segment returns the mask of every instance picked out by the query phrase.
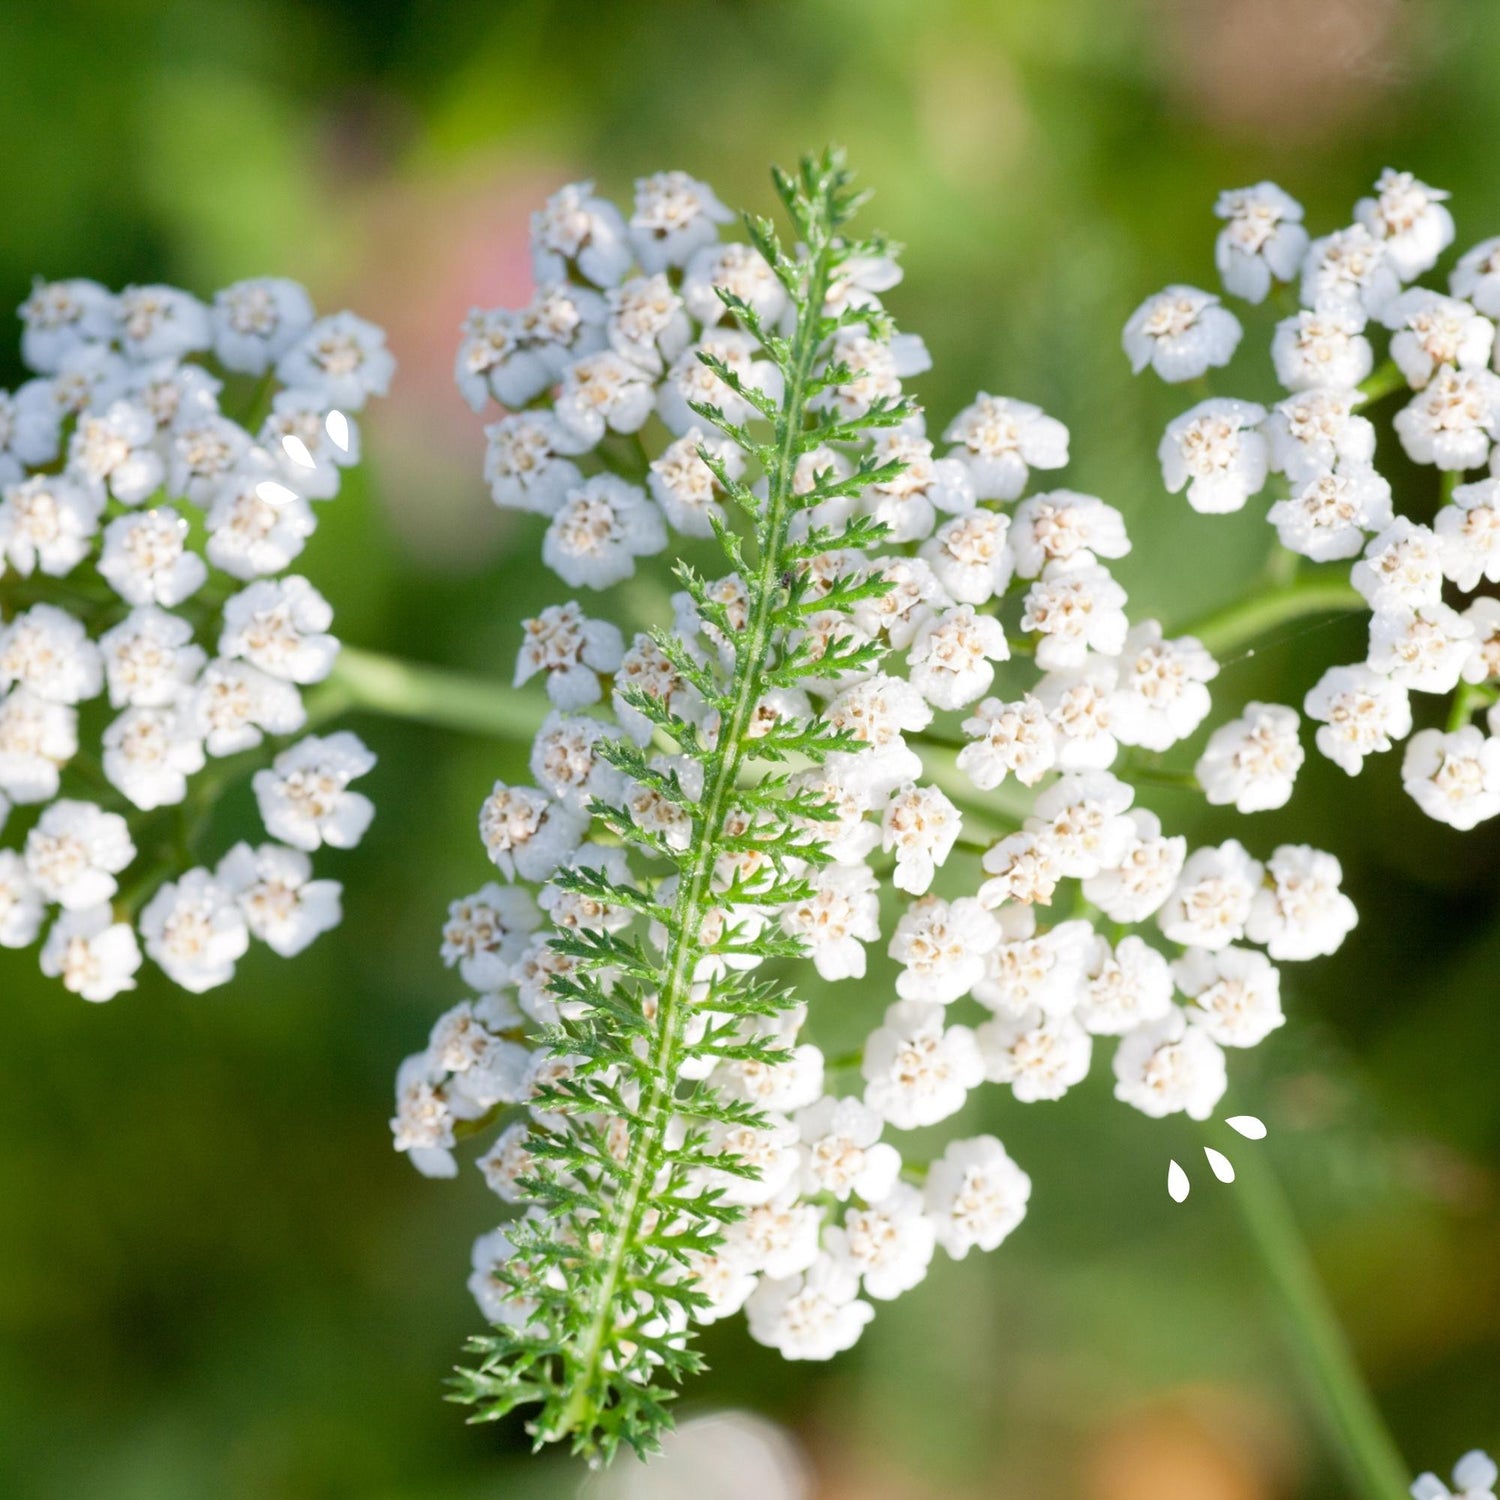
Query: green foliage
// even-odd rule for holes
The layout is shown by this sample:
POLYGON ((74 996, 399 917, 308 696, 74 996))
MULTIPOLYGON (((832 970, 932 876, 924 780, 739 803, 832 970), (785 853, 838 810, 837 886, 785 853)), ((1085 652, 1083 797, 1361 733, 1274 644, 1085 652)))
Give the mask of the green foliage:
MULTIPOLYGON (((938 357, 920 392, 933 411, 954 411, 979 387, 1040 402, 1078 433, 1074 485, 1122 507, 1137 547, 1120 572, 1137 605, 1177 625, 1244 592, 1268 540, 1262 517, 1188 518, 1161 490, 1154 445, 1192 394, 1129 377, 1118 326, 1147 289, 1178 279, 1213 288, 1210 206, 1218 189, 1274 177, 1328 227, 1387 162, 1454 190, 1461 247, 1495 231, 1500 9, 1487 0, 1358 6, 1183 5, 1170 25, 1156 0, 704 5, 660 0, 610 7, 366 0, 361 4, 14 0, 0 21, 4 309, 20 303, 34 273, 217 287, 242 274, 286 273, 391 325, 403 366, 371 457, 313 539, 310 557, 354 643, 495 676, 513 652, 515 618, 556 600, 526 531, 488 507, 477 476, 477 431, 454 396, 448 366, 454 320, 514 266, 537 181, 589 174, 618 194, 647 165, 683 166, 735 201, 756 201, 766 157, 836 131, 880 189, 880 219, 911 245, 899 307, 938 357), (1227 30, 1243 44, 1223 67, 1205 49, 1227 30)), ((262 953, 224 997, 191 997, 156 979, 104 1009, 64 1004, 28 954, 0 952, 7 1071, 0 1268, 0 1491, 10 1500, 551 1500, 576 1493, 574 1466, 531 1460, 513 1423, 466 1430, 431 1393, 475 1307, 462 1285, 463 1247, 494 1203, 472 1168, 443 1194, 392 1158, 382 1128, 392 1058, 434 1014, 433 934, 447 898, 473 877, 472 812, 497 776, 524 779, 525 751, 470 734, 364 717, 356 727, 380 751, 377 821, 364 849, 329 861, 346 886, 348 923, 291 966, 262 953)), ((970 1496, 1096 1494, 1133 1431, 1219 1441, 1242 1419, 1266 1440, 1217 1450, 1244 1490, 1343 1500, 1345 1483, 1319 1470, 1224 1193, 1164 1212, 1159 1122, 1125 1119, 1098 1076, 1060 1112, 984 1091, 969 1125, 997 1132, 1049 1187, 1005 1259, 939 1267, 925 1291, 884 1309, 834 1377, 751 1346, 738 1320, 710 1329, 699 1403, 747 1406, 817 1432, 819 1476, 832 1488, 970 1496)), ((1438 828, 1411 808, 1391 758, 1358 781, 1314 763, 1296 815, 1260 814, 1267 846, 1292 836, 1339 849, 1363 918, 1355 942, 1300 974, 1251 1107, 1273 1122, 1273 1149, 1408 1454, 1426 1464, 1499 1439, 1495 1173, 1499 839, 1438 828)), ((1358 624, 1274 633, 1216 684, 1225 699, 1297 702, 1327 664, 1359 653, 1358 624)), ((864 1034, 857 1011, 893 972, 873 950, 868 986, 805 984, 815 1041, 836 1054, 864 1034)), ((1209 832, 1188 793, 1163 788, 1144 800, 1201 836, 1209 832)), ((215 812, 224 838, 254 834, 254 805, 234 795, 215 812)), ((531 705, 499 690, 488 698, 502 730, 531 705)), ((10 312, 3 385, 22 379, 10 312)))

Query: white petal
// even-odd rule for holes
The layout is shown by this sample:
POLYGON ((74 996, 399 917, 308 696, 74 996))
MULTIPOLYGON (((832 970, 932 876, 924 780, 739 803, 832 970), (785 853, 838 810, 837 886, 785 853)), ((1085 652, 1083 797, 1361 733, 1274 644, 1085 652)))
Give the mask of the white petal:
POLYGON ((1190 1190, 1190 1183, 1186 1173, 1176 1161, 1172 1160, 1169 1164, 1168 1181, 1168 1188, 1169 1196, 1176 1202, 1181 1203, 1188 1197, 1190 1190))
POLYGON ((1235 1179, 1235 1171, 1232 1164, 1226 1156, 1211 1147, 1204 1147, 1205 1155, 1216 1178, 1222 1183, 1232 1183, 1235 1179))
POLYGON ((1267 1126, 1258 1118, 1251 1115, 1241 1115, 1227 1118, 1225 1123, 1242 1136, 1251 1140, 1261 1140, 1267 1136, 1267 1126))
POLYGON ((281 507, 294 502, 299 498, 295 491, 274 481, 265 480, 255 485, 257 496, 273 507, 281 507))
POLYGON ((316 462, 302 439, 295 434, 287 433, 282 438, 282 446, 288 457, 299 466, 309 469, 316 469, 316 462))

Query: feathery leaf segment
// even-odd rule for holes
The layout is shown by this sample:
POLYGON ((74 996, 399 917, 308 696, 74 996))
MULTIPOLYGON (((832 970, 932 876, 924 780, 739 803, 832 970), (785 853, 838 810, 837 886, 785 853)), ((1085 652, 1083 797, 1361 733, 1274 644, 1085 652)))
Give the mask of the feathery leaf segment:
POLYGON ((630 809, 593 803, 595 823, 667 875, 626 885, 598 870, 577 867, 556 877, 564 890, 635 914, 625 931, 560 930, 551 941, 570 969, 551 983, 562 1017, 544 1041, 564 1063, 531 1103, 553 1126, 531 1133, 532 1175, 521 1184, 537 1206, 509 1228, 515 1253, 499 1272, 517 1321, 472 1342, 477 1362, 457 1376, 455 1399, 475 1405, 478 1421, 535 1406, 530 1429, 538 1445, 562 1440, 595 1461, 607 1461, 623 1442, 642 1456, 656 1449, 677 1384, 704 1364, 689 1342, 690 1312, 708 1300, 693 1285, 694 1258, 711 1254, 743 1211, 703 1184, 705 1172, 754 1174, 755 1168, 710 1149, 713 1130, 765 1123, 753 1101, 729 1096, 707 1076, 720 1061, 773 1065, 788 1055, 766 1022, 793 1006, 791 991, 753 975, 761 960, 797 956, 803 948, 765 919, 807 892, 805 872, 826 862, 816 829, 834 815, 815 793, 794 785, 795 770, 860 748, 848 730, 766 710, 766 695, 830 673, 871 668, 882 648, 835 636, 818 655, 802 630, 809 614, 849 611, 889 587, 880 578, 845 577, 816 589, 805 564, 823 552, 874 545, 885 529, 863 517, 832 529, 800 514, 897 478, 904 468, 859 448, 874 430, 898 425, 911 411, 904 399, 877 398, 857 415, 827 396, 859 375, 828 353, 839 330, 859 326, 877 337, 890 335, 883 318, 830 296, 846 261, 889 253, 883 242, 852 240, 843 232, 862 200, 839 153, 829 151, 774 179, 799 247, 789 255, 769 220, 747 219, 748 234, 785 288, 796 315, 788 333, 771 328, 739 297, 719 294, 780 375, 779 399, 707 354, 702 360, 757 416, 743 425, 712 404, 693 409, 745 453, 748 476, 739 477, 706 447, 699 449, 731 505, 715 536, 744 593, 741 613, 685 562, 676 571, 720 652, 698 653, 665 629, 653 635, 662 656, 704 697, 708 716, 694 724, 643 691, 625 696, 677 753, 670 770, 624 739, 607 743, 609 762, 691 826, 683 849, 630 809), (860 452, 851 475, 799 473, 799 461, 830 444, 860 452))

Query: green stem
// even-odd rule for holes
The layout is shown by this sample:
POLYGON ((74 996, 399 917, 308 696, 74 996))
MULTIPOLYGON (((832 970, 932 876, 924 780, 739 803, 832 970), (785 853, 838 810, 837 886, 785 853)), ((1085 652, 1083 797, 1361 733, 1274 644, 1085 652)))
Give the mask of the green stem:
POLYGON ((253 433, 260 428, 270 414, 272 407, 272 398, 275 387, 275 371, 273 366, 257 383, 251 395, 244 420, 247 430, 253 433))
POLYGON ((138 870, 133 879, 120 886, 111 903, 117 915, 133 926, 140 913, 162 886, 182 870, 182 862, 174 851, 160 855, 138 870))
POLYGON ((1343 575, 1326 576, 1314 572, 1279 588, 1261 589, 1180 628, 1175 634, 1195 636, 1215 657, 1223 658, 1247 647, 1269 631, 1305 617, 1368 610, 1368 604, 1343 575))
POLYGON ((930 730, 909 731, 905 736, 907 742, 951 751, 956 753, 963 751, 972 741, 963 737, 953 737, 930 730))
POLYGON ((1269 585, 1278 588, 1290 587, 1299 577, 1304 559, 1298 554, 1283 546, 1277 546, 1271 553, 1264 571, 1265 582, 1269 585))
POLYGON ((506 688, 501 682, 344 646, 328 682, 321 688, 311 708, 323 720, 354 709, 513 742, 530 743, 550 710, 546 699, 538 694, 506 688))
POLYGON ((837 244, 831 235, 813 250, 805 293, 791 345, 775 460, 769 467, 765 507, 755 526, 761 554, 749 590, 749 616, 744 638, 737 646, 734 671, 716 750, 707 767, 702 804, 694 817, 692 845, 680 869, 656 1018, 647 1053, 650 1083, 643 1093, 606 1241, 597 1254, 601 1274, 589 1289, 590 1313, 582 1335, 563 1348, 568 1397, 546 1437, 555 1439, 572 1432, 586 1448, 603 1413, 604 1363, 621 1311, 619 1299, 651 1199, 650 1186, 661 1169, 668 1125, 675 1111, 679 1058, 694 972, 703 951, 703 929, 712 905, 711 884, 724 823, 749 746, 748 732, 770 651, 793 496, 796 456, 806 417, 810 383, 822 341, 821 318, 837 244))
POLYGON ((1372 372, 1358 387, 1359 399, 1355 404, 1356 408, 1370 405, 1398 391, 1409 390, 1409 383, 1394 361, 1388 360, 1372 372))
POLYGON ((1461 681, 1454 693, 1446 726, 1447 732, 1453 733, 1470 724, 1474 712, 1487 706, 1493 701, 1493 695, 1481 686, 1461 681))
POLYGON ((1125 773, 1135 783, 1169 789, 1201 792, 1202 788, 1195 774, 1188 772, 1175 772, 1145 765, 1129 764, 1125 773))
POLYGON ((1297 1224, 1289 1201, 1263 1154, 1242 1153, 1234 1192, 1252 1243, 1285 1314, 1286 1327, 1306 1388, 1328 1441, 1343 1468, 1352 1493, 1361 1500, 1409 1500, 1410 1479, 1397 1446, 1383 1420, 1297 1224))
MULTIPOLYGON (((345 646, 328 681, 321 686, 309 707, 320 722, 356 710, 524 744, 533 738, 550 709, 542 695, 510 689, 501 681, 345 646)), ((1345 580, 1312 574, 1280 587, 1256 592, 1182 628, 1178 633, 1195 635, 1215 655, 1231 654, 1271 629, 1309 615, 1366 609, 1365 601, 1345 580)), ((911 737, 937 750, 954 752, 965 743, 928 732, 911 737)), ((964 777, 948 777, 970 792, 964 777)))

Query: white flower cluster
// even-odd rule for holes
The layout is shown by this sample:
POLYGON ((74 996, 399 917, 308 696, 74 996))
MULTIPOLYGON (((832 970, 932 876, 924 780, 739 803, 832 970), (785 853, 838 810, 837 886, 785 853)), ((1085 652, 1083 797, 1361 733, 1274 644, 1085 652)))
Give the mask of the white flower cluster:
MULTIPOLYGON (((748 917, 696 973, 761 962, 741 949, 750 930, 795 937, 825 980, 864 979, 868 946, 883 941, 900 968, 894 996, 854 1061, 834 1063, 799 1037, 805 1006, 766 1021, 756 1040, 778 1043, 777 1056, 708 1064, 720 1094, 760 1110, 764 1125, 714 1125, 722 1164, 697 1185, 741 1211, 720 1247, 694 1261, 698 1322, 745 1310, 752 1336, 794 1358, 827 1358, 854 1343, 878 1302, 917 1285, 939 1246, 954 1257, 999 1245, 1022 1220, 1032 1184, 993 1136, 953 1140, 930 1166, 910 1162, 883 1136, 950 1120, 987 1079, 1026 1101, 1056 1099, 1088 1074, 1096 1038, 1119 1038, 1113 1061, 1117 1097, 1149 1115, 1209 1116, 1226 1088, 1226 1048, 1253 1047, 1283 1022, 1277 961, 1332 953, 1356 920, 1332 855, 1285 845, 1262 864, 1234 840, 1192 852, 1135 801, 1126 751, 1161 752, 1191 735, 1208 716, 1215 662, 1199 643, 1126 618, 1126 595, 1106 564, 1130 550, 1121 513, 1100 499, 1061 488, 1024 496, 1031 473, 1067 463, 1067 429, 1029 403, 982 394, 932 440, 918 415, 867 445, 902 472, 798 515, 803 536, 865 516, 884 524, 892 551, 826 551, 803 562, 813 602, 873 583, 851 612, 808 609, 804 647, 830 668, 806 690, 771 689, 758 703, 759 731, 815 717, 849 739, 820 765, 794 767, 790 788, 823 809, 806 823, 830 858, 806 871, 804 898, 748 917), (887 670, 841 670, 851 648, 879 642, 887 670), (994 836, 1001 783, 1025 809, 994 836), (883 875, 903 909, 882 912, 883 875), (858 1069, 861 1092, 835 1087, 858 1069)), ((757 409, 718 369, 776 399, 777 386, 754 338, 723 324, 722 287, 774 324, 787 304, 780 282, 751 246, 718 242, 724 211, 706 186, 676 172, 642 180, 629 217, 582 184, 563 189, 532 222, 538 292, 525 310, 471 315, 458 360, 459 386, 478 407, 491 394, 511 409, 491 426, 487 474, 497 502, 547 517, 543 557, 570 587, 608 588, 650 553, 686 549, 724 520, 722 476, 762 483, 686 403, 710 403, 739 424, 757 409)), ((504 878, 451 906, 442 956, 479 995, 448 1012, 398 1074, 394 1143, 427 1175, 453 1175, 455 1143, 492 1123, 503 1129, 478 1164, 499 1198, 525 1211, 535 1142, 560 1121, 527 1101, 581 1062, 537 1043, 549 1025, 580 1013, 559 933, 624 932, 639 921, 626 906, 580 896, 560 873, 592 868, 598 891, 651 885, 625 849, 592 839, 591 804, 619 805, 666 850, 684 850, 690 828, 676 791, 701 796, 701 763, 674 750, 637 706, 643 694, 711 737, 716 730, 692 682, 647 634, 633 638, 570 601, 525 622, 516 682, 542 675, 555 709, 535 739, 530 788, 498 783, 479 816, 482 843, 504 878), (600 748, 620 735, 655 753, 651 782, 627 780, 600 748), (580 711, 609 700, 614 722, 580 711)), ((863 413, 928 364, 920 339, 843 332, 825 356, 851 373, 818 398, 828 412, 863 413)), ((1273 710, 1207 752, 1240 805, 1275 806, 1289 757, 1273 710)), ((679 595, 674 636, 705 663, 746 625, 746 585, 733 574, 710 586, 714 621, 679 595)), ((477 1243, 471 1287, 493 1323, 526 1325, 502 1268, 514 1249, 503 1227, 477 1243)), ((870 259, 829 290, 829 307, 869 308, 899 279, 892 261, 870 259)), ((855 474, 858 455, 834 445, 803 461, 796 488, 855 474)), ((621 1163, 630 1153, 632 1080, 616 1084, 627 1111, 597 1122, 621 1163)), ((751 845, 721 861, 719 890, 757 879, 762 858, 751 845)))
MULTIPOLYGON (((1367 757, 1407 740, 1402 773, 1407 792, 1431 818, 1465 830, 1500 811, 1500 602, 1480 590, 1500 582, 1500 363, 1495 320, 1500 314, 1500 237, 1483 241, 1457 259, 1444 291, 1416 285, 1454 241, 1454 226, 1444 193, 1400 172, 1385 171, 1346 227, 1309 242, 1300 205, 1270 182, 1221 196, 1217 260, 1226 291, 1259 303, 1275 283, 1297 282, 1298 308, 1276 324, 1270 351, 1276 379, 1290 394, 1270 408, 1230 397, 1204 400, 1170 423, 1159 449, 1166 485, 1201 512, 1234 512, 1270 484, 1269 518, 1284 549, 1316 563, 1348 565, 1350 582, 1370 607, 1369 648, 1364 662, 1331 668, 1306 695, 1303 711, 1317 723, 1316 748, 1353 776, 1367 757), (1391 485, 1376 467, 1376 424, 1362 412, 1401 389, 1411 393, 1390 423, 1409 461, 1439 470, 1441 497, 1430 523, 1395 512, 1391 485), (1448 718, 1411 732, 1423 714, 1410 695, 1452 696, 1448 718), (1378 369, 1372 338, 1381 327, 1388 333, 1388 361, 1378 369), (1487 733, 1471 720, 1487 708, 1487 733)), ((1228 361, 1240 339, 1240 323, 1209 293, 1173 286, 1144 303, 1124 329, 1124 346, 1137 372, 1149 364, 1168 381, 1194 378, 1228 361)), ((1283 767, 1248 803, 1215 764, 1210 796, 1248 809, 1285 802, 1301 756, 1294 710, 1256 706, 1239 744, 1261 735, 1260 760, 1283 767)))
POLYGON ((380 330, 346 312, 318 320, 305 290, 288 280, 262 279, 230 285, 209 304, 171 286, 136 286, 116 294, 86 279, 37 284, 21 308, 23 356, 36 377, 0 397, 0 828, 12 846, 0 850, 0 945, 22 949, 42 938, 40 967, 78 995, 101 1002, 134 985, 144 950, 173 981, 196 993, 227 981, 252 937, 289 956, 339 921, 339 885, 313 879, 308 851, 356 843, 372 813, 369 801, 347 787, 374 762, 352 734, 303 738, 255 775, 255 791, 271 844, 235 847, 215 866, 173 874, 180 850, 158 809, 208 810, 224 783, 213 764, 299 733, 308 723, 300 689, 329 675, 338 652, 329 604, 307 579, 286 572, 317 526, 313 506, 338 494, 341 470, 359 460, 359 434, 349 415, 386 390, 394 367, 380 330), (223 409, 232 397, 249 417, 243 425, 223 409))
POLYGON ((1496 1500, 1496 1489, 1500 1482, 1500 1468, 1485 1452, 1476 1449, 1469 1452, 1458 1461, 1452 1472, 1452 1489, 1431 1472, 1420 1474, 1411 1487, 1412 1500, 1496 1500))

